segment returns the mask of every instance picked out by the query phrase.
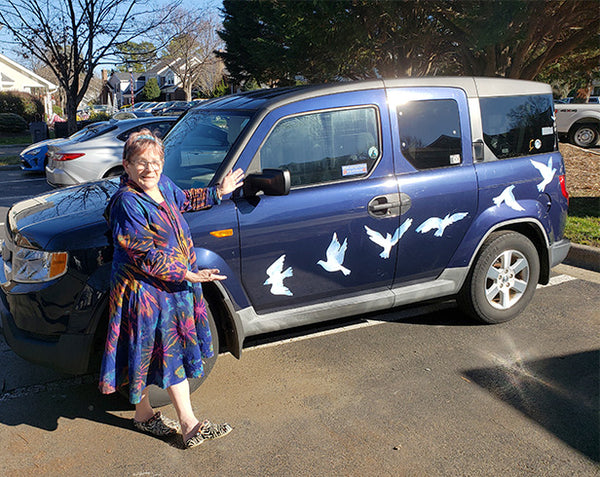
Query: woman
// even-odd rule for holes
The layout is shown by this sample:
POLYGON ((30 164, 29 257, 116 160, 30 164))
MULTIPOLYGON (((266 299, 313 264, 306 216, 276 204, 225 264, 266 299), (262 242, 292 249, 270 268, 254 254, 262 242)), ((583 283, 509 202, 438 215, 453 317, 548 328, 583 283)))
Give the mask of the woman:
POLYGON ((213 357, 212 340, 200 282, 226 279, 217 269, 198 270, 190 232, 181 212, 198 210, 220 203, 221 197, 242 186, 243 170, 230 171, 219 186, 210 188, 182 190, 163 174, 164 154, 162 141, 146 129, 131 135, 124 146, 123 157, 124 174, 121 179, 121 186, 109 202, 106 213, 112 232, 114 247, 109 308, 110 318, 105 351, 102 362, 99 388, 104 393, 111 393, 122 386, 129 386, 129 400, 135 405, 134 428, 161 437, 181 431, 185 446, 189 448, 199 445, 206 439, 219 438, 233 429, 227 424, 213 424, 209 421, 199 422, 192 410, 188 379, 203 376, 202 358, 213 357), (178 415, 179 423, 154 412, 149 402, 147 386, 154 384, 166 389, 178 415))

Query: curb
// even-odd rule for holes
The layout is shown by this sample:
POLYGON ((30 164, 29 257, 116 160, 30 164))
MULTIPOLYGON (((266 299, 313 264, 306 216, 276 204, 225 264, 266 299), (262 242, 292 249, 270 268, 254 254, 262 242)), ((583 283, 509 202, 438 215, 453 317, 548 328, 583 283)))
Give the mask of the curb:
POLYGON ((577 244, 571 243, 571 246, 567 256, 563 263, 596 272, 600 272, 600 248, 577 244))

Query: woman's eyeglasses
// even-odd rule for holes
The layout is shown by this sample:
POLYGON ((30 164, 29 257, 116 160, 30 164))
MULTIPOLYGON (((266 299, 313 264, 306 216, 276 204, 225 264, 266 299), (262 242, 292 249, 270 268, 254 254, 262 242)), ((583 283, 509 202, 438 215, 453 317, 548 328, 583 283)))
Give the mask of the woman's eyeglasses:
POLYGON ((141 160, 143 161, 135 161, 131 163, 138 169, 141 170, 148 168, 155 171, 160 170, 163 166, 163 162, 155 161, 147 161, 141 160))

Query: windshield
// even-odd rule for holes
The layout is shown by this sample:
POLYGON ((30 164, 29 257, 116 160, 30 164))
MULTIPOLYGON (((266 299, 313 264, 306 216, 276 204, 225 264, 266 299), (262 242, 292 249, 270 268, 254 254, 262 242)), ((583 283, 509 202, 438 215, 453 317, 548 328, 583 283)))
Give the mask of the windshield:
POLYGON ((223 111, 193 110, 188 112, 186 116, 174 126, 165 139, 165 160, 164 173, 180 187, 184 189, 195 187, 205 187, 209 184, 224 158, 251 118, 251 113, 238 111, 223 111))
POLYGON ((69 140, 73 140, 77 142, 84 141, 103 134, 108 131, 116 128, 115 123, 107 121, 103 121, 101 122, 93 123, 85 127, 79 131, 70 136, 69 135, 69 140))

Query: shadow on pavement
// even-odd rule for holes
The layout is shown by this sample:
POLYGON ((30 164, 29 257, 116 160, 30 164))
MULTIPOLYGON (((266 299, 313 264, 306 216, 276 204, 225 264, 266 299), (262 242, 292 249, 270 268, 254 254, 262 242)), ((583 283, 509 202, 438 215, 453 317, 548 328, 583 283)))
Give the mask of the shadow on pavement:
POLYGON ((464 372, 464 376, 471 380, 499 399, 514 407, 522 413, 545 428, 570 446, 596 462, 600 462, 600 430, 599 413, 600 407, 598 366, 600 362, 600 351, 596 350, 551 358, 529 361, 521 361, 518 357, 499 361, 498 366, 469 370, 464 372))

